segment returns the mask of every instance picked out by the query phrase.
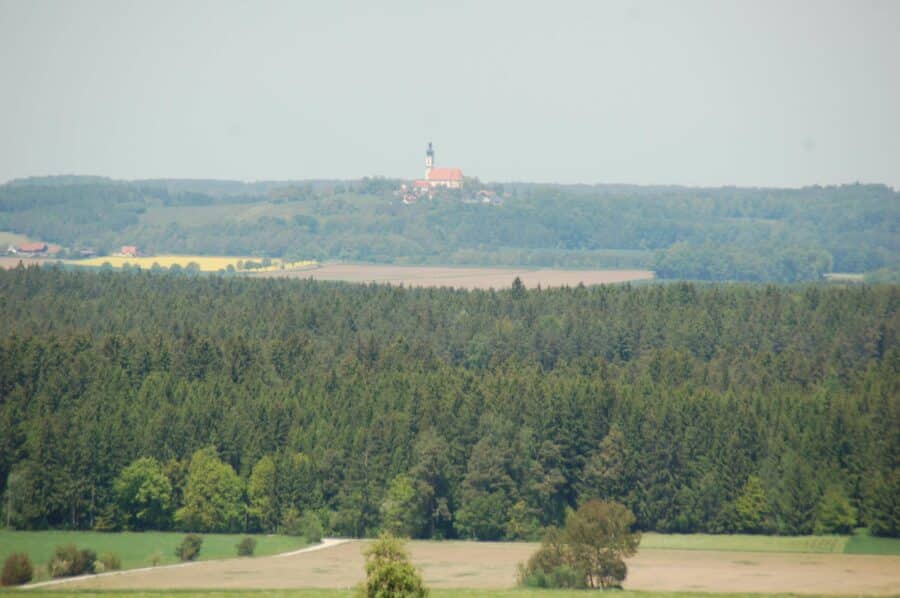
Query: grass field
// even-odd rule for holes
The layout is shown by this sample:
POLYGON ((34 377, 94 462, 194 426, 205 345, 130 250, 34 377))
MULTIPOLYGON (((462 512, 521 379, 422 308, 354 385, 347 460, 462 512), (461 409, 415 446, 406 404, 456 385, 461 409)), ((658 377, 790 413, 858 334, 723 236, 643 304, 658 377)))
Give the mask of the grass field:
MULTIPOLYGON (((813 553, 844 553, 849 540, 847 536, 774 536, 752 535, 670 534, 646 533, 642 536, 640 549, 700 550, 754 552, 813 553)), ((896 549, 900 549, 900 540, 887 540, 896 544, 896 549)), ((871 554, 898 554, 893 552, 875 552, 871 554)))
MULTIPOLYGON (((47 579, 46 566, 56 546, 72 543, 79 547, 93 549, 99 556, 108 553, 115 553, 121 558, 123 569, 151 566, 152 555, 159 554, 159 565, 176 563, 175 548, 181 541, 185 534, 174 532, 126 532, 120 533, 53 531, 32 532, 0 531, 0 558, 4 559, 12 552, 26 552, 36 567, 36 580, 47 579)), ((202 534, 204 540, 200 555, 200 561, 236 557, 236 545, 245 534, 202 534)), ((265 556, 298 549, 306 545, 305 539, 299 537, 268 535, 252 535, 257 541, 256 556, 265 556)))
POLYGON ((869 535, 867 530, 863 528, 856 530, 856 533, 847 540, 844 550, 845 554, 864 554, 887 555, 900 556, 900 538, 874 537, 869 535))
MULTIPOLYGON (((240 271, 239 262, 255 261, 259 262, 261 258, 233 256, 170 255, 158 255, 154 256, 131 257, 117 256, 106 256, 81 260, 70 260, 64 262, 69 265, 92 267, 101 267, 107 264, 114 268, 120 268, 126 265, 135 266, 148 269, 156 265, 166 268, 176 265, 185 268, 190 264, 196 264, 202 272, 217 272, 221 270, 225 270, 230 266, 240 271)), ((275 259, 269 267, 251 270, 255 272, 279 271, 285 268, 302 269, 315 265, 314 261, 285 262, 275 259)))

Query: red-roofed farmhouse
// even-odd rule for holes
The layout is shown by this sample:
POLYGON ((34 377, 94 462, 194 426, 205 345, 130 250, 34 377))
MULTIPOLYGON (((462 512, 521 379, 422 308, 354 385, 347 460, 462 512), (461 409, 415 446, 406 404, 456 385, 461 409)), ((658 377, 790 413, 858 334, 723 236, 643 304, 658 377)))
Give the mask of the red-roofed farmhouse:
POLYGON ((38 242, 30 242, 21 244, 15 249, 20 253, 42 253, 46 251, 48 247, 46 243, 38 242))

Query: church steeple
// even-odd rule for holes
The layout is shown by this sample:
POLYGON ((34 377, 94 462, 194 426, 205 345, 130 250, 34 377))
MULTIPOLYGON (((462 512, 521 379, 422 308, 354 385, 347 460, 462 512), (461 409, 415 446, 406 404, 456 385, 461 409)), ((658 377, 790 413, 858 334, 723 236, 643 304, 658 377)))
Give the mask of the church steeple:
POLYGON ((428 180, 431 171, 434 165, 434 151, 432 146, 432 142, 428 142, 425 160, 425 179, 428 180))

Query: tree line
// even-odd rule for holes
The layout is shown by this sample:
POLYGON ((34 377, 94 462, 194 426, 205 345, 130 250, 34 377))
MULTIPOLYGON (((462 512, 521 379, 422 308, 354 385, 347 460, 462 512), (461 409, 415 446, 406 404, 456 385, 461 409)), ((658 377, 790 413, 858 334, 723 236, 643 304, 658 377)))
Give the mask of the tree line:
POLYGON ((0 230, 10 230, 69 247, 111 252, 123 245, 136 245, 148 253, 174 253, 393 263, 560 267, 567 268, 650 268, 664 278, 680 279, 783 282, 814 281, 831 272, 870 273, 877 277, 894 276, 900 264, 900 237, 896 228, 900 213, 897 191, 882 185, 851 185, 794 189, 761 189, 509 184, 492 186, 503 205, 466 204, 467 192, 448 191, 433 200, 405 206, 394 194, 401 181, 378 179, 322 182, 237 184, 226 181, 137 181, 132 183, 68 177, 22 181, 0 186, 0 230))
POLYGON ((898 534, 900 407, 897 336, 900 295, 896 286, 831 287, 674 284, 526 290, 519 284, 500 291, 467 291, 224 277, 183 277, 147 272, 82 272, 22 267, 0 273, 0 302, 5 316, 0 346, 0 473, 4 518, 17 528, 180 529, 195 531, 278 531, 318 522, 330 533, 363 537, 384 530, 415 537, 537 538, 544 527, 562 524, 567 510, 593 498, 619 501, 634 513, 638 529, 671 532, 825 533, 866 525, 876 534, 898 534))

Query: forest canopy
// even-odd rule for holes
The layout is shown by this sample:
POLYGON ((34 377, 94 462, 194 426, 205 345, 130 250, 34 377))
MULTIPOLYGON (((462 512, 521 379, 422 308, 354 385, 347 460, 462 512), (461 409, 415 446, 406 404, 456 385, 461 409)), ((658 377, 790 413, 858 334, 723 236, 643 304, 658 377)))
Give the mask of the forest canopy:
POLYGON ((898 535, 900 417, 899 287, 859 285, 854 287, 667 284, 469 292, 300 281, 178 276, 148 272, 82 272, 22 267, 0 273, 0 302, 4 315, 0 352, 0 485, 12 523, 19 528, 242 530, 273 531, 322 524, 328 533, 357 536, 388 530, 412 537, 537 538, 544 527, 563 524, 567 510, 593 498, 618 501, 634 513, 638 529, 672 532, 827 533, 867 524, 877 534, 898 535))
POLYGON ((828 272, 869 273, 878 280, 896 280, 900 264, 900 199, 897 192, 882 185, 852 185, 795 189, 711 188, 511 184, 486 186, 472 180, 471 190, 484 188, 496 193, 494 203, 474 202, 469 191, 448 191, 431 200, 406 205, 394 194, 401 181, 378 179, 245 184, 225 181, 140 181, 127 183, 92 177, 54 177, 16 181, 0 187, 0 228, 76 249, 89 249, 109 253, 124 245, 136 245, 148 253, 227 255, 410 264, 448 264, 585 268, 650 268, 662 278, 783 282, 819 280, 828 272))

